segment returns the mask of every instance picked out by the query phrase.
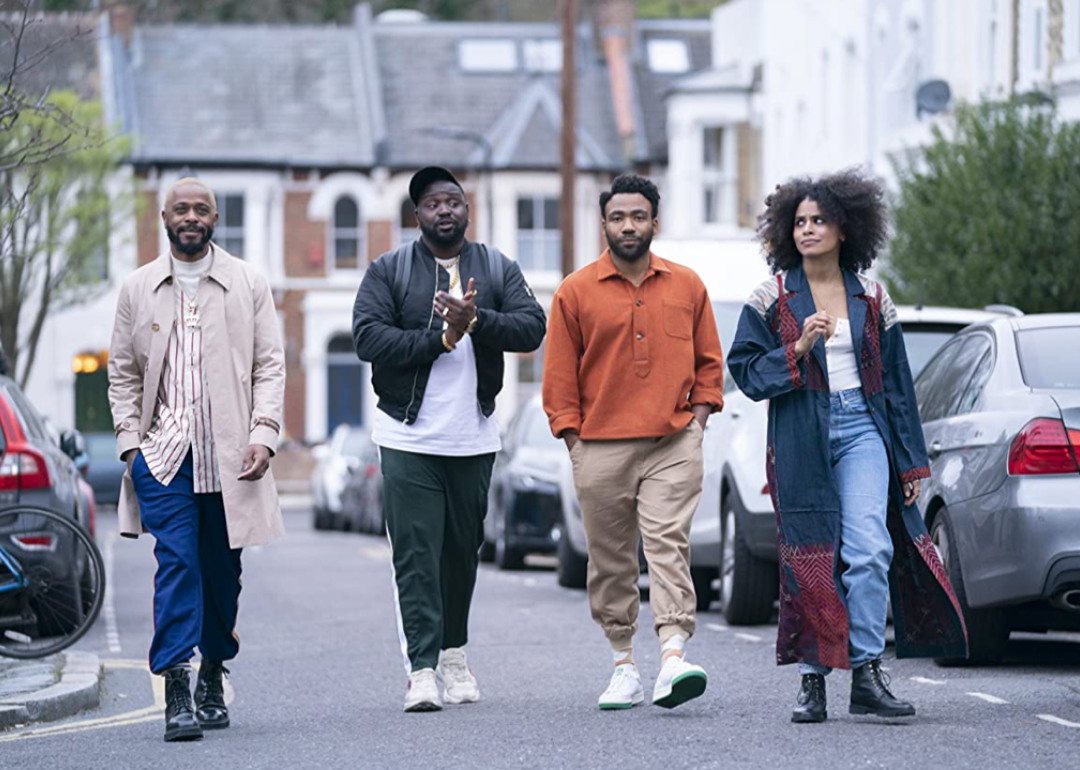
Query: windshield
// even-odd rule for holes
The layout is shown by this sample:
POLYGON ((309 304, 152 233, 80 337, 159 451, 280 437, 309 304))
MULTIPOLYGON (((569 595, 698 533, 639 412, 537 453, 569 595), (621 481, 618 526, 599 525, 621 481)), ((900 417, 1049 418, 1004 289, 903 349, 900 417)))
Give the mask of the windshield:
POLYGON ((1022 373, 1025 382, 1030 388, 1080 389, 1080 358, 1075 353, 1080 347, 1080 326, 1035 329, 1020 331, 1017 336, 1022 373))
POLYGON ((367 431, 360 429, 350 429, 346 435, 342 445, 342 455, 350 457, 362 457, 368 442, 367 431))

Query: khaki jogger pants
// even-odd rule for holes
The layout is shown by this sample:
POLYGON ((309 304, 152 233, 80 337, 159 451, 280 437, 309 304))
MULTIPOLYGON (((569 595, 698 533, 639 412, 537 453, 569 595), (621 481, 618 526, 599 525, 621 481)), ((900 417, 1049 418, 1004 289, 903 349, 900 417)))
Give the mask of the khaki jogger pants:
POLYGON ((690 573, 689 533, 692 517, 701 495, 703 475, 702 429, 695 418, 685 429, 667 437, 618 440, 578 441, 570 452, 587 541, 588 562, 587 585, 592 617, 601 625, 614 650, 630 649, 639 610, 638 561, 639 532, 643 541, 650 582, 650 602, 661 643, 677 633, 689 638, 695 629, 695 593, 690 573))

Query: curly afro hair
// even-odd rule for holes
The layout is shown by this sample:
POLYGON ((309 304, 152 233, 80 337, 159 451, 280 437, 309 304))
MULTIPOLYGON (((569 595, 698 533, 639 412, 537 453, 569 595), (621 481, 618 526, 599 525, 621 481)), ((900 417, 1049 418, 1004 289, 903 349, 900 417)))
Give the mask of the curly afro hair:
POLYGON ((804 177, 788 180, 765 199, 766 210, 759 218, 757 234, 764 247, 767 263, 774 274, 801 265, 802 257, 797 248, 793 233, 796 212, 801 202, 809 200, 815 201, 826 218, 838 225, 845 238, 840 247, 840 267, 861 273, 870 267, 887 241, 887 218, 883 189, 880 183, 856 169, 849 169, 815 179, 804 177))
POLYGON ((599 199, 602 216, 606 219, 606 206, 614 195, 622 193, 640 193, 649 201, 654 219, 658 216, 660 196, 656 185, 648 178, 632 174, 623 174, 616 177, 613 181, 611 190, 602 192, 599 199))

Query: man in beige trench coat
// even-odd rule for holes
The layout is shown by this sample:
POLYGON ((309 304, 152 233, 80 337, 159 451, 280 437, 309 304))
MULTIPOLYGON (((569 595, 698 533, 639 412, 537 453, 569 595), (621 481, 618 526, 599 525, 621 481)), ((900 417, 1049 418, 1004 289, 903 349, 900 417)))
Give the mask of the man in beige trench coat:
POLYGON ((194 178, 179 180, 168 192, 162 214, 171 249, 126 278, 119 296, 109 358, 109 394, 120 457, 128 463, 119 508, 120 533, 133 538, 146 530, 155 537, 156 572, 154 607, 155 632, 150 651, 150 668, 166 680, 166 741, 200 739, 203 729, 227 728, 230 719, 223 698, 224 662, 236 657, 240 642, 234 631, 240 587, 240 549, 277 539, 284 528, 269 461, 279 438, 285 379, 284 357, 274 305, 267 280, 250 265, 219 248, 211 241, 218 215, 213 191, 194 178), (196 645, 203 656, 192 704, 190 660, 196 645))

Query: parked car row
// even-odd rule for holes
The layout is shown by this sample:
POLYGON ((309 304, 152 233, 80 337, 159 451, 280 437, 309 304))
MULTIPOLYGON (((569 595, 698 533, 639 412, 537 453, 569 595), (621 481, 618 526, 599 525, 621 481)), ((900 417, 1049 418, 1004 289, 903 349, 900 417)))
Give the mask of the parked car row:
POLYGON ((378 449, 371 439, 369 429, 342 424, 336 428, 326 443, 315 447, 314 454, 317 461, 311 477, 315 529, 381 533, 385 528, 382 510, 382 479, 379 467, 378 449))

